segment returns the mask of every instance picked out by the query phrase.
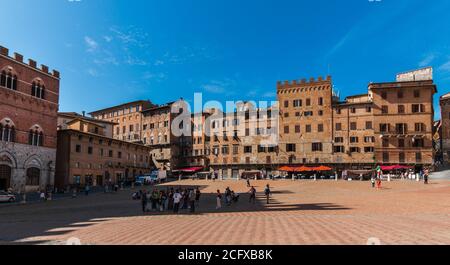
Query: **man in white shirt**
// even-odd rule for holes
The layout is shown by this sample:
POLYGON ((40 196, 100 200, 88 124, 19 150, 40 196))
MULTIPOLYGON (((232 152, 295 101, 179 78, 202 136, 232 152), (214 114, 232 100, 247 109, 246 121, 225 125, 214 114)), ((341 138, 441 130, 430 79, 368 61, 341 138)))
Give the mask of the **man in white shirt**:
POLYGON ((182 196, 177 189, 174 195, 173 194, 174 204, 174 213, 178 213, 180 203, 182 196))

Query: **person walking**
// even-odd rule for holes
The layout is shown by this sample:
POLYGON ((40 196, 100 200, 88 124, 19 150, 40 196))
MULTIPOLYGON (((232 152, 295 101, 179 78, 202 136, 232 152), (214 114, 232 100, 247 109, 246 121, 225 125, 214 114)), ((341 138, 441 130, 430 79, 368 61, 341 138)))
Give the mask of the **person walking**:
POLYGON ((199 207, 199 202, 201 194, 199 187, 197 187, 195 193, 195 198, 196 206, 199 207))
POLYGON ((269 184, 267 184, 265 189, 264 192, 266 196, 267 204, 271 203, 270 202, 271 191, 270 188, 269 184))
POLYGON ((250 194, 249 202, 255 204, 256 200, 256 190, 254 186, 252 186, 249 192, 250 194))
POLYGON ((72 198, 76 198, 77 196, 77 192, 76 188, 73 188, 72 191, 72 198))
POLYGON ((174 201, 173 209, 174 213, 178 214, 179 210, 180 202, 182 198, 182 196, 179 192, 179 190, 176 190, 176 191, 173 196, 173 203, 174 201))
POLYGON ((373 177, 372 175, 371 180, 372 188, 375 188, 376 182, 374 175, 373 177))
POLYGON ((382 184, 381 177, 380 177, 378 178, 377 179, 377 190, 380 190, 382 186, 382 184))
POLYGON ((190 208, 190 212, 193 213, 195 212, 195 204, 196 194, 194 190, 192 188, 189 193, 189 198, 190 208))
POLYGON ((250 188, 251 186, 250 181, 251 180, 247 179, 247 187, 250 188))
POLYGON ((41 201, 44 201, 42 202, 46 201, 46 197, 44 191, 41 191, 40 193, 40 197, 41 201))
POLYGON ((151 204, 152 202, 152 211, 157 211, 159 202, 159 193, 157 189, 154 189, 152 193, 151 204))
POLYGON ((159 198, 159 206, 160 212, 163 212, 165 209, 165 205, 167 197, 165 192, 164 191, 160 191, 159 198))
POLYGON ((174 208, 174 191, 172 187, 169 192, 168 199, 168 210, 173 210, 174 208))
POLYGON ((229 187, 227 187, 225 191, 225 202, 227 206, 230 206, 231 204, 231 191, 229 187))
POLYGON ((183 197, 183 205, 182 209, 186 209, 190 208, 189 203, 189 190, 185 189, 183 197))
POLYGON ((424 174, 423 172, 424 184, 428 184, 429 176, 429 169, 425 169, 424 174))
POLYGON ((86 185, 85 188, 85 195, 88 196, 89 194, 90 189, 89 185, 86 185))
POLYGON ((146 190, 144 190, 142 195, 141 196, 141 200, 142 210, 145 214, 146 210, 148 201, 147 199, 147 195, 146 197, 147 193, 146 190))
POLYGON ((218 191, 217 189, 216 202, 216 210, 220 209, 221 208, 221 204, 222 196, 219 189, 218 191))

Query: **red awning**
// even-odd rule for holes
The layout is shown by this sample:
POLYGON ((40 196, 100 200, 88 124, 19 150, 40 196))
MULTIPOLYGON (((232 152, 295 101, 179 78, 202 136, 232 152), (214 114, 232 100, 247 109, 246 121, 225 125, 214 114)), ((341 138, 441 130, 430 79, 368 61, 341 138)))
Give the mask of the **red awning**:
POLYGON ((280 171, 290 172, 294 172, 294 168, 292 167, 286 166, 282 166, 284 167, 280 167, 279 170, 280 171))
POLYGON ((314 171, 331 171, 332 169, 332 168, 325 166, 321 166, 313 168, 314 171))
POLYGON ((184 168, 175 170, 173 171, 177 172, 193 173, 203 170, 203 167, 192 167, 188 168, 184 168))
POLYGON ((410 166, 398 165, 393 165, 391 166, 381 166, 381 169, 384 171, 386 171, 399 170, 404 169, 409 169, 414 168, 410 166))

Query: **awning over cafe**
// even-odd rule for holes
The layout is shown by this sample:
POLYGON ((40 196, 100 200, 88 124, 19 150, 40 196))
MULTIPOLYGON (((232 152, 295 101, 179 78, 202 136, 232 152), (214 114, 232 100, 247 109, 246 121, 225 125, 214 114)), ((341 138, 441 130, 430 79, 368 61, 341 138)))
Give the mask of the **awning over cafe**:
POLYGON ((323 171, 331 171, 332 169, 332 168, 325 166, 314 167, 298 166, 284 166, 278 169, 281 171, 290 172, 306 172, 323 171))
POLYGON ((391 166, 381 166, 381 170, 386 171, 398 170, 405 169, 409 169, 414 168, 410 166, 398 165, 393 165, 391 166))
POLYGON ((188 167, 190 168, 185 168, 174 170, 174 172, 192 173, 194 173, 202 170, 204 168, 202 167, 188 167))

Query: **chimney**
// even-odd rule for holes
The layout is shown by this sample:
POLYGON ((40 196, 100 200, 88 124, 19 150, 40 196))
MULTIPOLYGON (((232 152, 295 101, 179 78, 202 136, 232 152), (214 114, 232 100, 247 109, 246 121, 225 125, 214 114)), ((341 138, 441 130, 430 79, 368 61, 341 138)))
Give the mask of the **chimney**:
POLYGON ((14 53, 14 57, 16 61, 23 63, 23 56, 22 55, 18 53, 14 53))
POLYGON ((9 54, 9 50, 6 48, 2 46, 0 46, 0 54, 6 56, 10 55, 9 54))
POLYGON ((36 68, 37 63, 35 63, 37 62, 31 59, 29 59, 29 66, 34 67, 32 68, 36 68))

